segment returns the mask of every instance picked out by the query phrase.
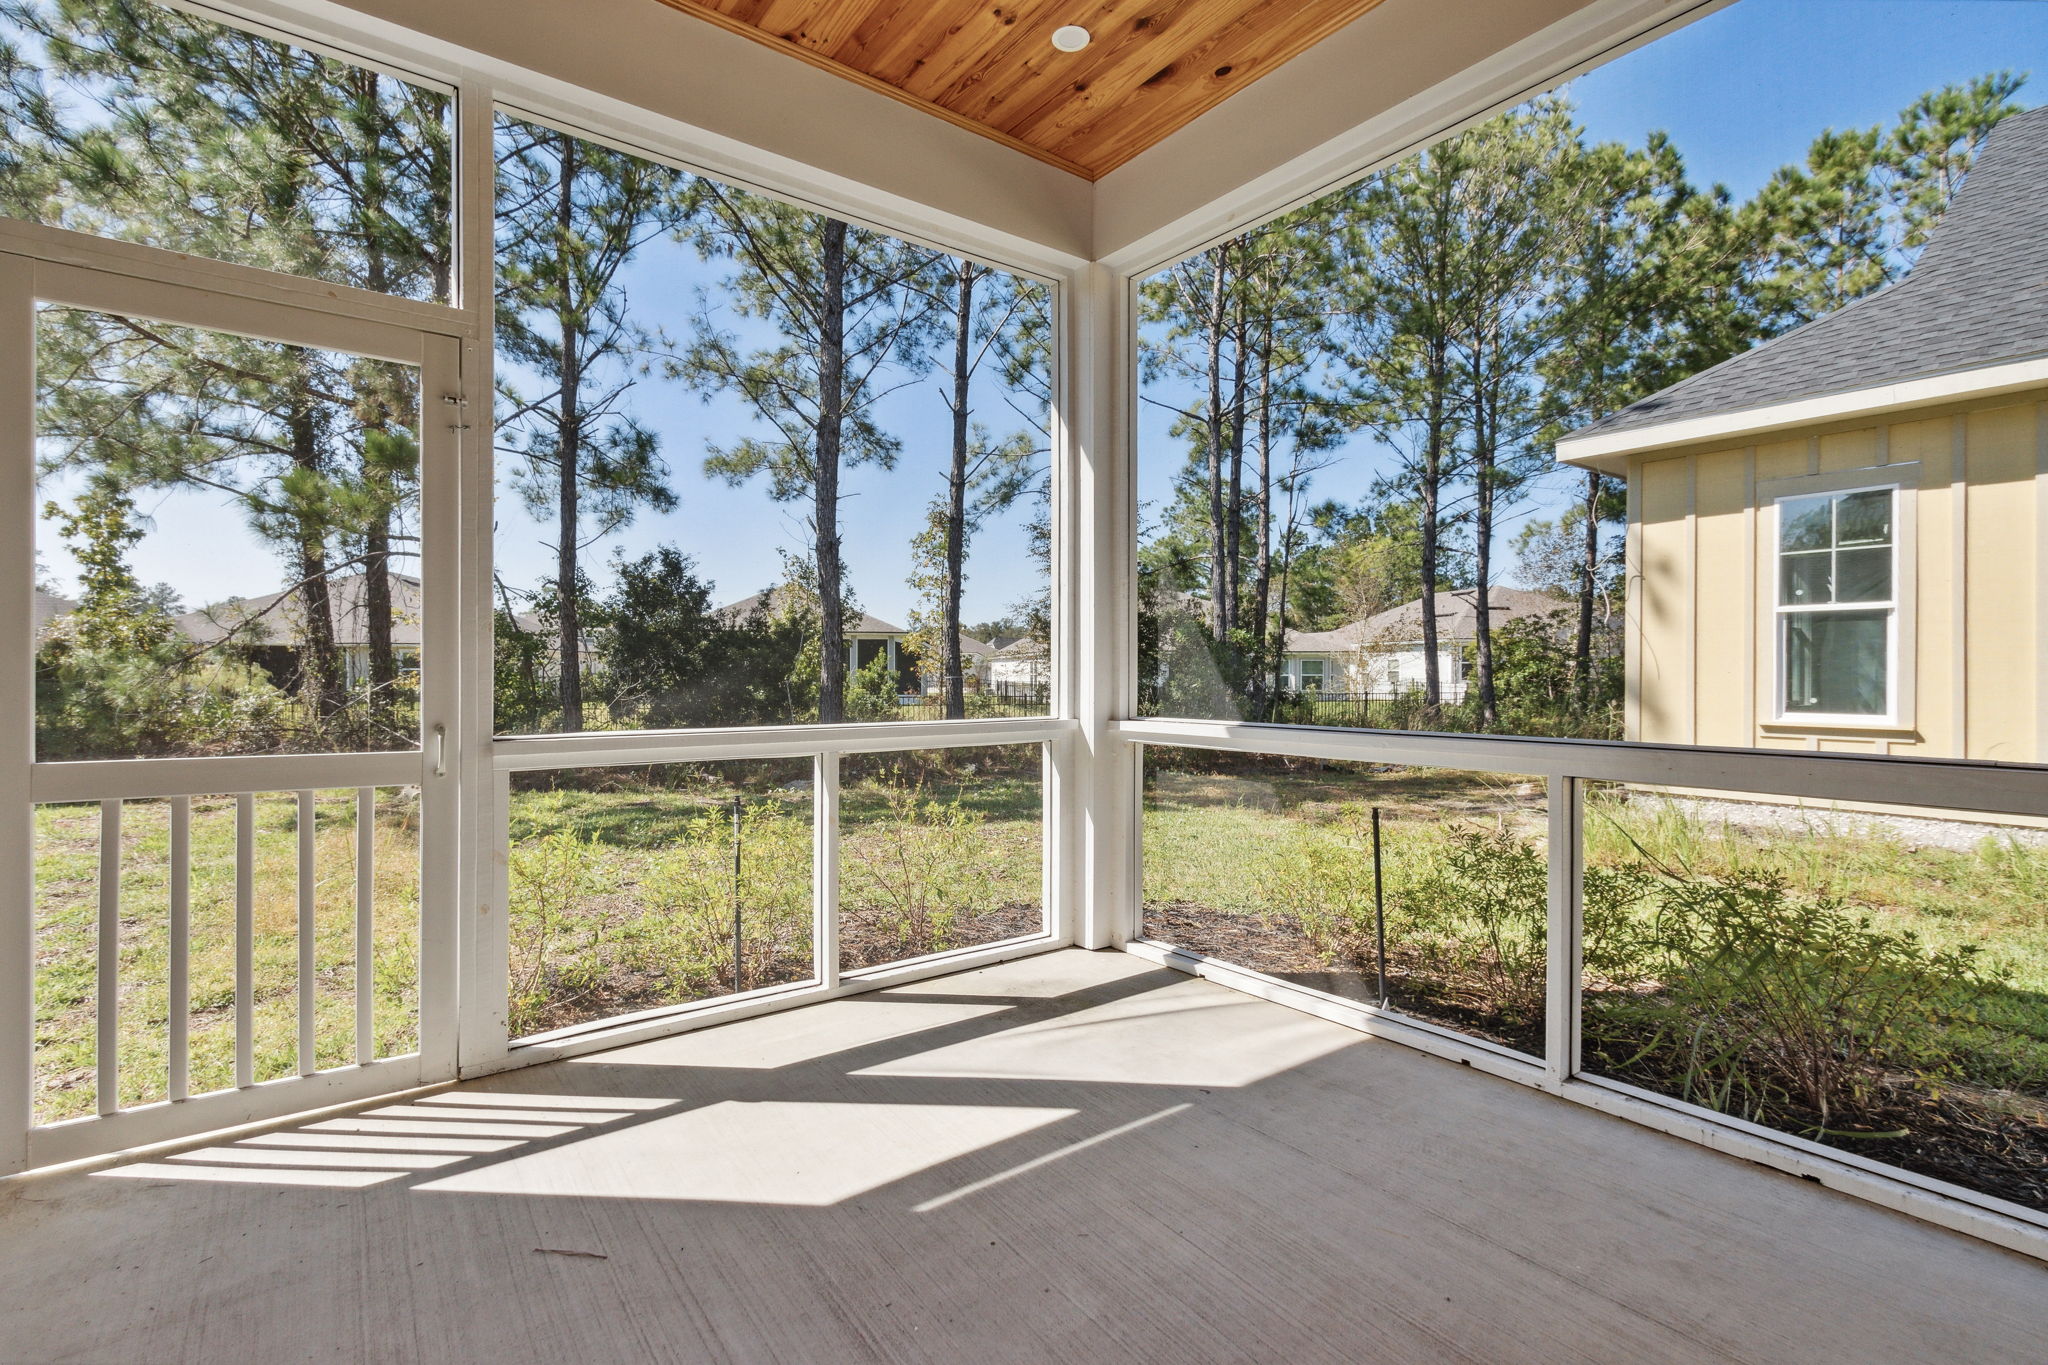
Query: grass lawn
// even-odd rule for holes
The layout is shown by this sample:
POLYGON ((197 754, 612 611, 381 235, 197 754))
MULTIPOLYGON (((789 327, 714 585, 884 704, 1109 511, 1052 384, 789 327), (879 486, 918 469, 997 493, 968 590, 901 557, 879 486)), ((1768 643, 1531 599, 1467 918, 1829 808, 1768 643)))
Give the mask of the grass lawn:
MULTIPOLYGON (((52 805, 37 808, 36 1115, 39 1123, 77 1117, 96 1110, 99 809, 96 805, 52 805)), ((119 1088, 123 1107, 167 1099, 169 1079, 169 802, 129 801, 122 815, 119 1088)), ((235 801, 231 798, 192 798, 189 999, 190 1089, 194 1095, 234 1085, 235 911, 235 801)), ((253 1061, 258 1081, 296 1074, 298 999, 297 806, 290 793, 256 798, 253 918, 253 1061)), ((409 794, 380 791, 375 834, 376 931, 370 975, 378 1056, 401 1055, 417 1047, 418 807, 409 794)), ((356 956, 355 933, 356 793, 319 792, 315 807, 315 975, 316 1066, 324 1068, 355 1063, 356 956)))
MULTIPOLYGON (((738 929, 741 990, 815 979, 812 927, 813 812, 809 762, 756 761, 572 774, 552 788, 514 792, 511 827, 511 1024, 513 1036, 734 992, 734 808, 739 803, 738 929)), ((1035 748, 848 757, 841 771, 840 966, 847 970, 1036 932, 1042 921, 1041 782, 1035 748)))

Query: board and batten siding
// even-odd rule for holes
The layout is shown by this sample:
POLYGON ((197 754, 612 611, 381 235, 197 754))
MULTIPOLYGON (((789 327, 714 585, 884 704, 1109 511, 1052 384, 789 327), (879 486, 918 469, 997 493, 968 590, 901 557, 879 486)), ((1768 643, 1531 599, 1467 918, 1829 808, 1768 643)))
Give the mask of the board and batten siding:
POLYGON ((1789 432, 1737 446, 1702 447, 1630 458, 1628 739, 1654 742, 2047 762, 2048 600, 2042 595, 2043 537, 2048 535, 2048 390, 1929 411, 1789 432), (1909 701, 1897 723, 1868 726, 1773 720, 1776 671, 1772 481, 1815 476, 1845 478, 1868 471, 1872 484, 1903 478, 1911 506, 1900 511, 1901 571, 1900 667, 1910 670, 1909 701))

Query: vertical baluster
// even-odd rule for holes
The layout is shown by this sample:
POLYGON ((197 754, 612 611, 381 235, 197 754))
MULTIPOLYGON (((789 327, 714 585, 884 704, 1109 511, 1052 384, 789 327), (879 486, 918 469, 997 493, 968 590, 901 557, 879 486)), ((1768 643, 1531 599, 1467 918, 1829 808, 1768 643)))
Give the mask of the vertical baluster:
POLYGON ((826 988, 839 985, 840 961, 838 901, 839 897, 839 830, 840 754, 829 752, 816 757, 814 771, 813 880, 814 902, 813 945, 815 978, 826 988))
POLYGON ((359 1065, 375 1060, 376 1048, 374 1031, 375 977, 374 950, 374 858, 376 790, 362 787, 357 794, 356 903, 355 951, 356 1033, 356 1054, 359 1065))
POLYGON ((190 797, 178 796, 170 801, 169 941, 169 1098, 174 1101, 185 1099, 189 1093, 190 837, 190 797))
POLYGON ((253 908, 255 836, 255 795, 245 792, 237 796, 236 830, 235 991, 236 1047, 236 1086, 247 1087, 254 1083, 253 1046, 253 908))
POLYGON ((315 894, 316 890, 314 833, 315 793, 301 789, 297 794, 297 832, 298 866, 297 880, 298 936, 298 1069, 301 1074, 311 1074, 315 1069, 315 894))
POLYGON ((116 799, 101 801, 98 898, 96 1006, 97 1052, 96 1098, 98 1113, 109 1116, 119 1109, 118 1074, 119 1039, 118 976, 119 957, 122 802, 116 799))

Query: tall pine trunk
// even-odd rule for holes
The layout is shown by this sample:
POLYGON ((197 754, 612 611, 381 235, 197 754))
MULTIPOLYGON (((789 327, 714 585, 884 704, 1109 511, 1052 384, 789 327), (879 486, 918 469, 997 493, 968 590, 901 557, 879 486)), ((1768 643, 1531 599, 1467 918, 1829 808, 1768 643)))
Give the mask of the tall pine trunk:
POLYGON ((964 548, 969 449, 969 372, 974 291, 977 278, 976 266, 963 262, 958 279, 955 316, 955 344, 952 407, 952 459, 949 477, 945 547, 945 574, 942 609, 941 667, 945 718, 959 719, 965 716, 960 616, 964 573, 964 548))
POLYGON ((1439 529, 1442 488, 1449 436, 1450 415, 1447 410, 1448 342, 1440 336, 1428 339, 1426 360, 1428 389, 1424 458, 1419 490, 1420 508, 1420 601, 1422 641, 1424 656, 1424 702, 1432 709, 1442 704, 1442 682, 1438 649, 1437 594, 1439 574, 1439 529))
POLYGON ((1577 617, 1572 663, 1574 689, 1581 706, 1589 705, 1593 694, 1592 642, 1600 551, 1599 513, 1602 491, 1602 475, 1589 468, 1585 473, 1585 488, 1582 503, 1584 537, 1579 575, 1577 617))
POLYGON ((1488 367, 1487 342, 1483 335, 1475 339, 1473 350, 1474 398, 1472 418, 1475 495, 1475 686, 1478 696, 1480 729, 1490 730, 1498 723, 1498 713, 1493 664, 1493 639, 1491 615, 1491 542, 1494 520, 1501 402, 1499 376, 1488 367))
MULTIPOLYGON (((1233 638, 1242 623, 1243 547, 1243 477, 1246 435, 1246 327, 1241 293, 1234 307, 1235 318, 1231 333, 1232 367, 1227 488, 1225 499, 1225 560, 1226 564, 1225 611, 1226 638, 1233 638)), ((1234 645, 1230 657, 1236 658, 1234 645)))
MULTIPOLYGON (((1283 656, 1284 638, 1270 641, 1272 570, 1272 455, 1273 445, 1272 426, 1273 406, 1272 383, 1273 346, 1270 323, 1258 349, 1257 519, 1251 633, 1262 653, 1270 649, 1271 662, 1277 670, 1283 656)), ((1262 666, 1253 673, 1255 713, 1263 717, 1269 715, 1269 697, 1279 691, 1277 682, 1269 694, 1265 681, 1272 671, 1262 666)))
POLYGON ((1225 424, 1222 391, 1222 356, 1227 243, 1212 250, 1212 272, 1206 332, 1207 424, 1207 487, 1209 520, 1210 602, 1210 633, 1217 642, 1227 639, 1229 629, 1228 584, 1223 487, 1225 424))
POLYGON ((837 516, 844 413, 845 321, 848 225, 840 220, 827 219, 823 227, 820 301, 819 414, 815 438, 816 470, 814 532, 821 640, 819 722, 843 722, 847 674, 843 612, 843 569, 837 516))
MULTIPOLYGON (((558 623, 558 691, 564 732, 580 732, 585 726, 581 665, 582 645, 578 559, 580 504, 582 329, 570 270, 564 269, 556 308, 561 350, 561 372, 557 400, 556 428, 558 434, 556 584, 558 623)), ((556 207, 557 252, 564 263, 573 248, 577 144, 566 133, 559 138, 560 169, 556 207)))
MULTIPOLYGON (((327 542, 330 527, 322 511, 314 508, 297 514, 296 589, 301 631, 300 664, 302 693, 324 726, 342 715, 347 705, 334 624, 327 542)), ((289 404, 288 428, 293 466, 319 480, 324 479, 312 385, 305 368, 309 362, 302 354, 293 366, 289 404)))

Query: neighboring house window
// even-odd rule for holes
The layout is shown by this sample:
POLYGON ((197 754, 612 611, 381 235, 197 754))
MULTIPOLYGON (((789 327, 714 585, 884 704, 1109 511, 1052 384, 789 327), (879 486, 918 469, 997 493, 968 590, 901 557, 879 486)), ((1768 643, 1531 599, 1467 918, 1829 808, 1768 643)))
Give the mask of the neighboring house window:
POLYGON ((1401 664, 1399 657, 1389 659, 1387 666, 1387 680, 1389 689, 1398 693, 1403 684, 1401 664))
POLYGON ((1891 715, 1897 626, 1895 488, 1877 488, 1778 499, 1777 620, 1781 715, 1883 717, 1891 715))
POLYGON ((1324 690, 1326 661, 1321 659, 1303 659, 1296 662, 1297 675, 1295 680, 1297 691, 1324 690))

